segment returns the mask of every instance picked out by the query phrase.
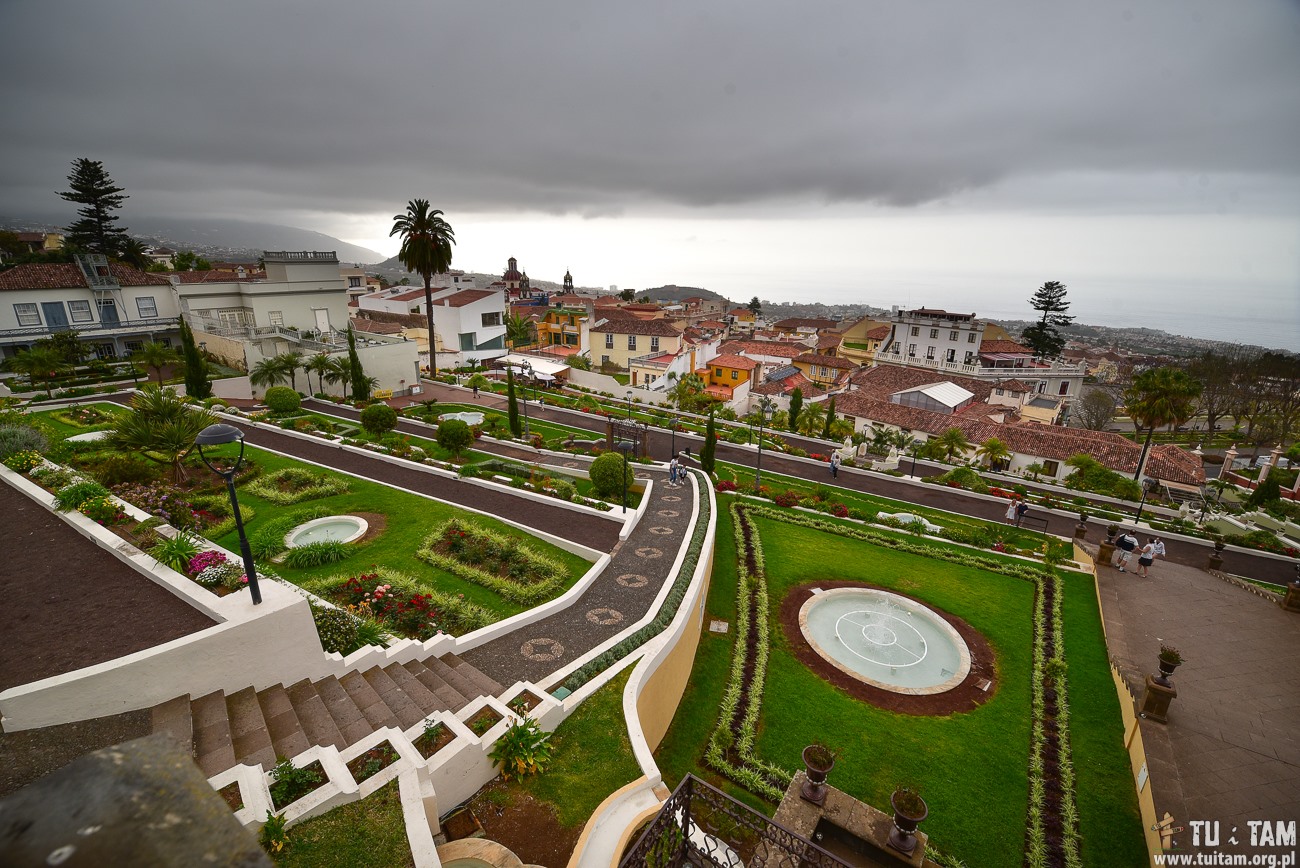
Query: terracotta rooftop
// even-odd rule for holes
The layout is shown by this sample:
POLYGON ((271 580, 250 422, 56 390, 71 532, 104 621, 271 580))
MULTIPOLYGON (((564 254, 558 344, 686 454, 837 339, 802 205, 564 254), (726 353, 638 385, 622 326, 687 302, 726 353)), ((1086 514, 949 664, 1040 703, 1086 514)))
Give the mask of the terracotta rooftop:
POLYGON ((816 349, 820 350, 833 349, 838 348, 843 340, 842 335, 836 334, 827 334, 819 337, 816 344, 816 349))
POLYGON ((253 269, 246 270, 245 276, 241 277, 233 270, 215 269, 195 271, 170 272, 168 276, 181 284, 195 284, 217 282, 242 282, 266 279, 266 272, 253 269))
POLYGON ((792 329, 803 328, 826 329, 834 328, 837 324, 836 320, 816 318, 788 318, 774 323, 774 328, 781 329, 792 329))
POLYGON ((865 333, 864 337, 868 340, 874 340, 881 341, 886 339, 892 331, 892 327, 888 325, 882 325, 871 329, 865 333))
POLYGON ((1034 392, 1036 388, 1018 379, 1010 379, 1008 380, 998 381, 994 383, 994 388, 1002 389, 1013 392, 1026 393, 1034 392))
POLYGON ((799 388, 804 398, 820 397, 827 391, 812 382, 801 372, 776 380, 771 380, 751 387, 751 393, 762 395, 787 395, 792 393, 795 388, 799 388))
POLYGON ((723 367, 744 370, 751 370, 760 363, 755 360, 740 355, 732 354, 721 354, 705 363, 710 366, 723 367))
POLYGON ((612 317, 597 327, 590 329, 594 333, 606 333, 681 337, 681 332, 669 323, 661 319, 641 320, 634 317, 612 317))
POLYGON ((727 324, 716 320, 702 320, 696 324, 701 327, 717 329, 725 328, 727 324))
POLYGON ((948 375, 925 368, 905 367, 893 365, 882 365, 877 367, 862 370, 852 375, 851 382, 857 387, 854 393, 888 402, 889 396, 898 392, 938 382, 950 382, 974 394, 977 401, 986 403, 993 387, 990 382, 967 377, 948 375))
MULTIPOLYGON (((79 267, 72 263, 30 263, 19 265, 0 273, 0 290, 62 289, 71 288, 89 288, 79 267)), ((169 286, 170 282, 166 275, 143 272, 129 266, 111 262, 108 269, 121 286, 169 286)))
POLYGON ((1013 340, 990 340, 986 339, 981 342, 979 349, 980 354, 992 354, 996 353, 1011 354, 1033 354, 1033 350, 1013 340))
POLYGON ((398 323, 384 322, 358 317, 351 321, 357 331, 373 334, 390 335, 394 335, 398 334, 403 330, 403 326, 398 323))
POLYGON ((435 305, 457 308, 476 302, 496 294, 493 290, 466 289, 455 293, 449 296, 435 300, 435 305))
POLYGON ((805 352, 793 357, 796 363, 801 362, 812 365, 843 370, 853 370, 857 368, 858 364, 850 360, 841 357, 805 352))
POLYGON ((727 354, 745 354, 757 356, 768 356, 792 359, 806 351, 807 347, 800 344, 766 341, 755 341, 735 340, 724 343, 720 348, 720 353, 727 354))

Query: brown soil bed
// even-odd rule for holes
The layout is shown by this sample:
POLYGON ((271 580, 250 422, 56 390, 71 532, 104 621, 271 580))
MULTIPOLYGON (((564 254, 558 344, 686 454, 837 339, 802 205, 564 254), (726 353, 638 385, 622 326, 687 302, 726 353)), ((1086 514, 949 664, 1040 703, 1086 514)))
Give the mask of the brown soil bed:
POLYGON ((368 525, 367 532, 353 543, 359 543, 369 542, 381 535, 386 530, 387 520, 385 514, 368 512, 353 512, 348 514, 365 520, 368 525))
POLYGON ((784 633, 799 660, 813 672, 853 697, 889 711, 906 714, 936 716, 973 710, 995 694, 998 684, 995 668, 995 656, 991 647, 981 634, 964 621, 920 599, 890 588, 876 589, 905 596, 937 613, 955 629, 966 643, 971 655, 971 671, 956 688, 938 694, 919 696, 896 693, 869 685, 841 671, 815 651, 805 639, 799 626, 799 611, 812 594, 811 588, 833 589, 845 587, 876 588, 866 583, 847 581, 824 581, 808 583, 791 589, 781 603, 780 619, 784 633), (988 690, 981 690, 977 685, 987 678, 991 683, 988 690))
POLYGON ((359 783, 377 774, 401 757, 388 741, 384 741, 350 761, 347 766, 354 780, 359 783))
POLYGON ((238 782, 233 782, 218 790, 218 792, 228 805, 232 812, 242 809, 244 805, 240 789, 238 782))
POLYGON ((414 745, 424 758, 428 759, 454 740, 456 735, 451 729, 444 724, 439 724, 435 735, 431 740, 423 733, 415 740, 414 745))
POLYGON ((567 827, 560 824, 553 806, 498 780, 482 790, 471 803, 472 810, 483 827, 486 837, 507 847, 527 865, 531 864, 557 868, 567 865, 582 831, 582 825, 567 827))
POLYGON ((4 569, 0 571, 0 591, 6 601, 0 615, 0 690, 114 659, 214 626, 213 621, 92 542, 58 517, 7 484, 0 484, 0 527, 4 528, 4 569))
POLYGON ((276 810, 282 810, 289 805, 309 795, 324 786, 328 783, 328 777, 320 761, 316 760, 303 767, 301 771, 314 773, 317 777, 317 782, 309 788, 305 786, 295 789, 291 789, 283 783, 277 781, 271 782, 270 791, 273 805, 276 810))
POLYGON ((484 734, 503 718, 496 710, 490 707, 485 707, 477 713, 474 717, 467 721, 467 725, 473 733, 480 736, 484 734))

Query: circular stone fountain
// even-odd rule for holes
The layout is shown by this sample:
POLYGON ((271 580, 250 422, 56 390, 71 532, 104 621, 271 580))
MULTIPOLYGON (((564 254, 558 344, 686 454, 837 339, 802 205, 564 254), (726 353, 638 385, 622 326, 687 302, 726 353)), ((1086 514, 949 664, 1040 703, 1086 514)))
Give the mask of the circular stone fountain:
POLYGON ((351 515, 337 515, 316 519, 297 526, 286 534, 285 543, 290 549, 313 543, 331 541, 346 543, 355 541, 365 535, 368 529, 368 523, 365 519, 351 515))
POLYGON ((900 694, 929 695, 945 692, 961 684, 971 670, 971 656, 965 641, 942 616, 921 604, 903 596, 871 588, 838 588, 813 594, 799 609, 799 627, 812 649, 845 674, 872 686, 900 694))
POLYGON ((485 417, 483 413, 467 411, 463 412, 449 413, 443 414, 438 417, 439 422, 450 420, 457 420, 462 421, 471 426, 482 424, 485 417))

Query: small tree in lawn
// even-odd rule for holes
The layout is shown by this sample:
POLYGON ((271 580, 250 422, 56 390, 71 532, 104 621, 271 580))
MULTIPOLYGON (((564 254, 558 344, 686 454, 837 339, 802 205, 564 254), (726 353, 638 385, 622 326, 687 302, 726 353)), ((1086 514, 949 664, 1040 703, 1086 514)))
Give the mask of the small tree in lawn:
POLYGON ((798 418, 803 406, 803 394, 801 388, 796 387, 791 395, 788 416, 788 426, 790 431, 797 432, 798 418))
POLYGON ((144 344, 132 354, 132 360, 137 361, 146 367, 154 371, 159 388, 163 385, 162 370, 165 366, 173 364, 179 360, 177 353, 169 347, 157 341, 151 341, 144 344))
POLYGON ((361 426, 376 439, 395 428, 397 421, 397 415, 395 410, 383 402, 370 405, 363 410, 360 417, 361 426))
POLYGON ((365 375, 356 348, 355 332, 349 324, 348 333, 349 359, 349 369, 353 395, 353 400, 359 402, 369 400, 371 382, 365 375))
POLYGON ((473 389, 479 390, 487 388, 491 383, 483 373, 476 373, 471 376, 467 382, 468 386, 473 389))
POLYGON ((704 437, 705 441, 700 451, 700 461, 701 467, 706 474, 712 475, 715 467, 716 439, 716 428, 713 408, 711 406, 704 437))
POLYGON ((835 415, 835 396, 832 395, 828 402, 826 417, 821 436, 824 439, 831 439, 831 430, 836 420, 835 415))
POLYGON ((436 439, 439 446, 451 452, 455 458, 459 459, 461 454, 473 441, 473 434, 468 424, 461 420, 451 419, 439 423, 436 439))
POLYGON ((508 423, 513 437, 518 438, 522 436, 522 423, 520 418, 512 368, 507 368, 508 423))
POLYGON ((195 341, 192 330, 182 318, 179 327, 183 358, 185 366, 185 382, 187 396, 199 399, 209 398, 212 392, 208 366, 195 341))
POLYGON ((604 452, 593 461, 589 468, 589 476, 597 494, 603 497, 609 497, 622 492, 626 483, 630 488, 635 478, 631 467, 619 452, 604 452))

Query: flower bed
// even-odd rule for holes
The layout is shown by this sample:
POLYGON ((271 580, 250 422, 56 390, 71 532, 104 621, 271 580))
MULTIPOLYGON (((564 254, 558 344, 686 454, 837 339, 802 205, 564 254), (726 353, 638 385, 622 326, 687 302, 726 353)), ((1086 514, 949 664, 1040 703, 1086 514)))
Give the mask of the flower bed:
POLYGON ((246 487, 248 492, 278 505, 291 505, 305 500, 314 499, 345 493, 349 490, 348 482, 341 475, 296 468, 288 468, 263 475, 246 487))
POLYGON ((329 780, 319 759, 302 768, 298 768, 289 760, 283 760, 269 773, 274 782, 270 786, 270 793, 274 809, 279 811, 325 785, 329 780))
POLYGON ((509 600, 523 604, 533 604, 549 597, 559 589, 565 578, 563 567, 550 559, 537 553, 518 539, 484 529, 466 521, 453 518, 434 530, 416 552, 418 558, 468 581, 487 587, 509 600))
POLYGON ((428 759, 455 740, 456 736, 445 724, 429 722, 424 725, 423 733, 414 740, 413 744, 424 758, 428 759))
POLYGON ((387 631, 409 638, 427 639, 440 632, 459 636, 500 620, 500 615, 491 609, 468 601, 463 595, 424 588, 415 578, 387 568, 377 568, 368 573, 350 576, 345 575, 305 582, 304 588, 361 616, 375 618, 387 631))
POLYGON ((483 708, 465 723, 476 736, 483 736, 497 723, 504 717, 492 707, 488 706, 483 708))
POLYGON ((382 771, 401 757, 389 741, 382 741, 375 746, 366 751, 346 764, 355 782, 360 783, 372 777, 382 771))

